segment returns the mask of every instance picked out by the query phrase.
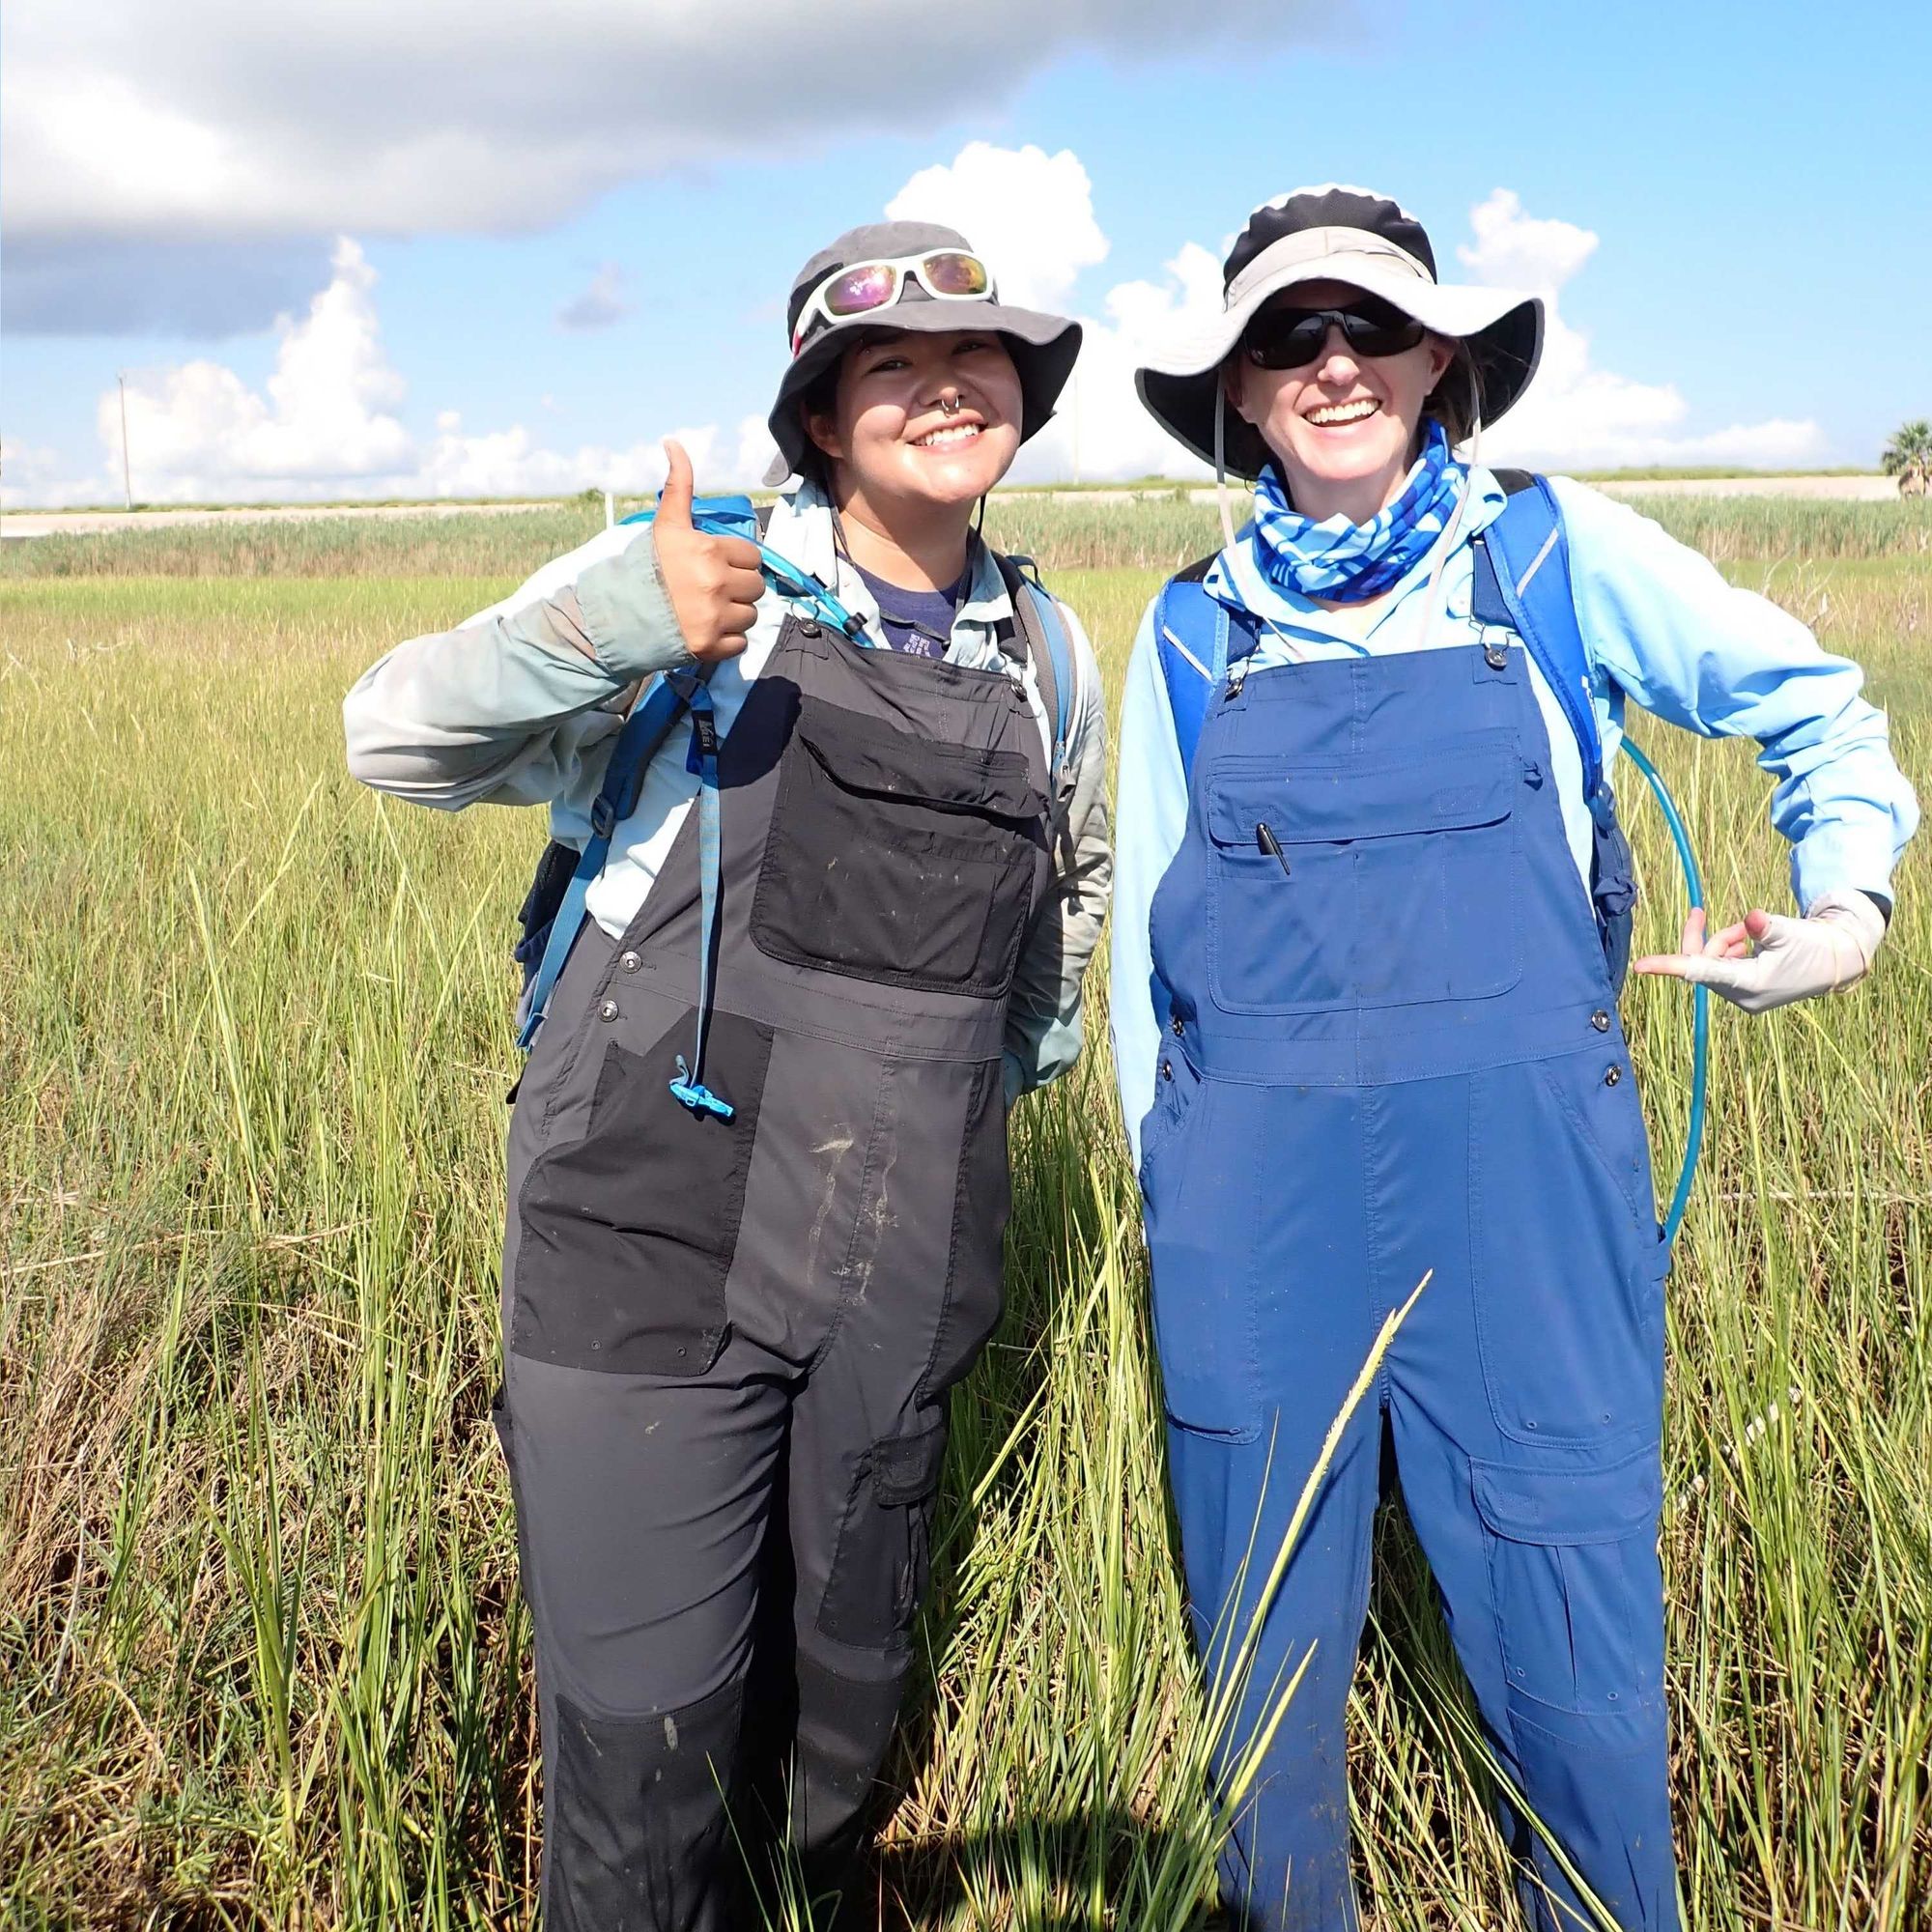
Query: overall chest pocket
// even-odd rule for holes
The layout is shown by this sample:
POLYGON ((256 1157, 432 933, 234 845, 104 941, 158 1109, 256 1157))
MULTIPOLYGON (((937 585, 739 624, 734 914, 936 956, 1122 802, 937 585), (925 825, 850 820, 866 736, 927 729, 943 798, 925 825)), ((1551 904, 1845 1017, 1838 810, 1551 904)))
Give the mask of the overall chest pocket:
POLYGON ((776 804, 752 914, 752 936, 760 950, 779 960, 883 983, 988 998, 1008 993, 1031 913, 1037 854, 1042 849, 1045 799, 1033 784, 1022 754, 941 744, 808 698, 783 754, 776 804))
POLYGON ((1208 775, 1205 799, 1212 875, 1209 908, 1210 990, 1218 1006, 1234 1013, 1291 1013, 1486 998, 1507 990, 1520 978, 1516 793, 1527 781, 1512 731, 1471 734, 1423 754, 1313 762, 1229 758, 1208 775))

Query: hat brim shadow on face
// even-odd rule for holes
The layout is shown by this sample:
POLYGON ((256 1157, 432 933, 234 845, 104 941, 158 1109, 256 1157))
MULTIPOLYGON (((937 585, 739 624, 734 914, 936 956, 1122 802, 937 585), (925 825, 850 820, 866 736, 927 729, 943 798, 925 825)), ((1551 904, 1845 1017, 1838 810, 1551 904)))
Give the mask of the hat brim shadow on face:
POLYGON ((781 380, 767 424, 780 452, 764 474, 764 487, 776 488, 802 471, 810 450, 797 403, 824 372, 835 365, 865 330, 932 333, 991 332, 1001 335, 1019 375, 1023 402, 1019 440, 1024 442, 1047 425, 1077 359, 1083 332, 1078 322, 992 300, 938 300, 915 285, 895 303, 820 327, 800 350, 781 380))
MULTIPOLYGON (((1247 290, 1208 327, 1136 369, 1136 389, 1146 409, 1186 448, 1210 466, 1214 463, 1215 412, 1225 364, 1253 317, 1270 300, 1299 284, 1317 281, 1343 283, 1386 301, 1438 335, 1463 340, 1470 350, 1481 387, 1481 420, 1486 427, 1499 419, 1523 393, 1540 360, 1545 326, 1544 304, 1539 297, 1480 286, 1436 284, 1369 256, 1332 254, 1289 268, 1247 290)), ((1223 417, 1224 466, 1229 473, 1253 480, 1267 463, 1270 454, 1259 432, 1229 406, 1223 417)))

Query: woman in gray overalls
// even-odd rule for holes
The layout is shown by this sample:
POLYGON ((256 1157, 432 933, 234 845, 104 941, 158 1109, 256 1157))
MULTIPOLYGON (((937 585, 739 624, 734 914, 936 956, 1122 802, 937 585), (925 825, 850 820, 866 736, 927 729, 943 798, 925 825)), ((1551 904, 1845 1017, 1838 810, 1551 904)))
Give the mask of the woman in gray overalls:
MULTIPOLYGON (((674 727, 617 829, 522 1083, 510 1134, 502 1434, 516 1488, 523 1579, 534 1621, 545 1771, 544 1915, 553 1932, 736 1924, 726 1804, 753 1790, 805 1861, 812 1889, 838 1889, 888 1744, 904 1683, 945 1438, 945 1393, 972 1365, 1000 1311, 1009 1103, 1077 1057, 1082 980, 1109 886, 1101 696, 1090 647, 1071 617, 1073 704, 1056 797, 1054 729, 1000 563, 974 535, 974 509, 1050 413, 1079 347, 1076 324, 1003 305, 983 266, 952 230, 901 222, 853 230, 809 261, 790 291, 791 359, 769 422, 795 486, 773 510, 765 541, 864 621, 848 636, 764 586, 754 547, 692 526, 690 466, 676 449, 656 525, 607 531, 458 631, 403 643, 361 679, 346 703, 351 768, 381 790, 448 809, 482 801, 550 804, 557 837, 582 845, 623 704, 640 679, 702 668, 716 735, 715 937, 707 1000, 700 1001, 700 821, 696 733, 674 727), (723 1107, 689 1106, 669 1090, 688 1072, 723 1107)), ((749 1804, 733 1804, 737 1838, 754 1839, 749 1804)))

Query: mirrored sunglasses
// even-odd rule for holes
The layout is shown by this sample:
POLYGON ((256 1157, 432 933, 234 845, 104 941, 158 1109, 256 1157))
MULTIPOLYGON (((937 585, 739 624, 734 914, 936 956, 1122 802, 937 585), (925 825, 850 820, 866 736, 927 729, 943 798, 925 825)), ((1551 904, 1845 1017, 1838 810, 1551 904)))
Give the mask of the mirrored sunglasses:
POLYGON ((792 342, 792 352, 796 356, 816 322, 826 325, 888 308, 901 299, 910 282, 916 279, 928 296, 941 300, 984 300, 992 297, 994 284, 985 263, 969 252, 948 249, 906 257, 854 264, 840 270, 816 286, 801 310, 792 342))

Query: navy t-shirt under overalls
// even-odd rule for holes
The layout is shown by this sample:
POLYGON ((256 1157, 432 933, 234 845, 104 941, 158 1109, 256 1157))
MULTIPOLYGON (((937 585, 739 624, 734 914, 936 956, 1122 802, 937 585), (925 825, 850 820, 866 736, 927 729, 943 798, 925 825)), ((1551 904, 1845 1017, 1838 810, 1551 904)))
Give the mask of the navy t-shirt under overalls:
POLYGON ((923 591, 903 588, 853 564, 879 609, 885 639, 894 651, 939 660, 945 656, 962 584, 957 581, 946 589, 923 591))

